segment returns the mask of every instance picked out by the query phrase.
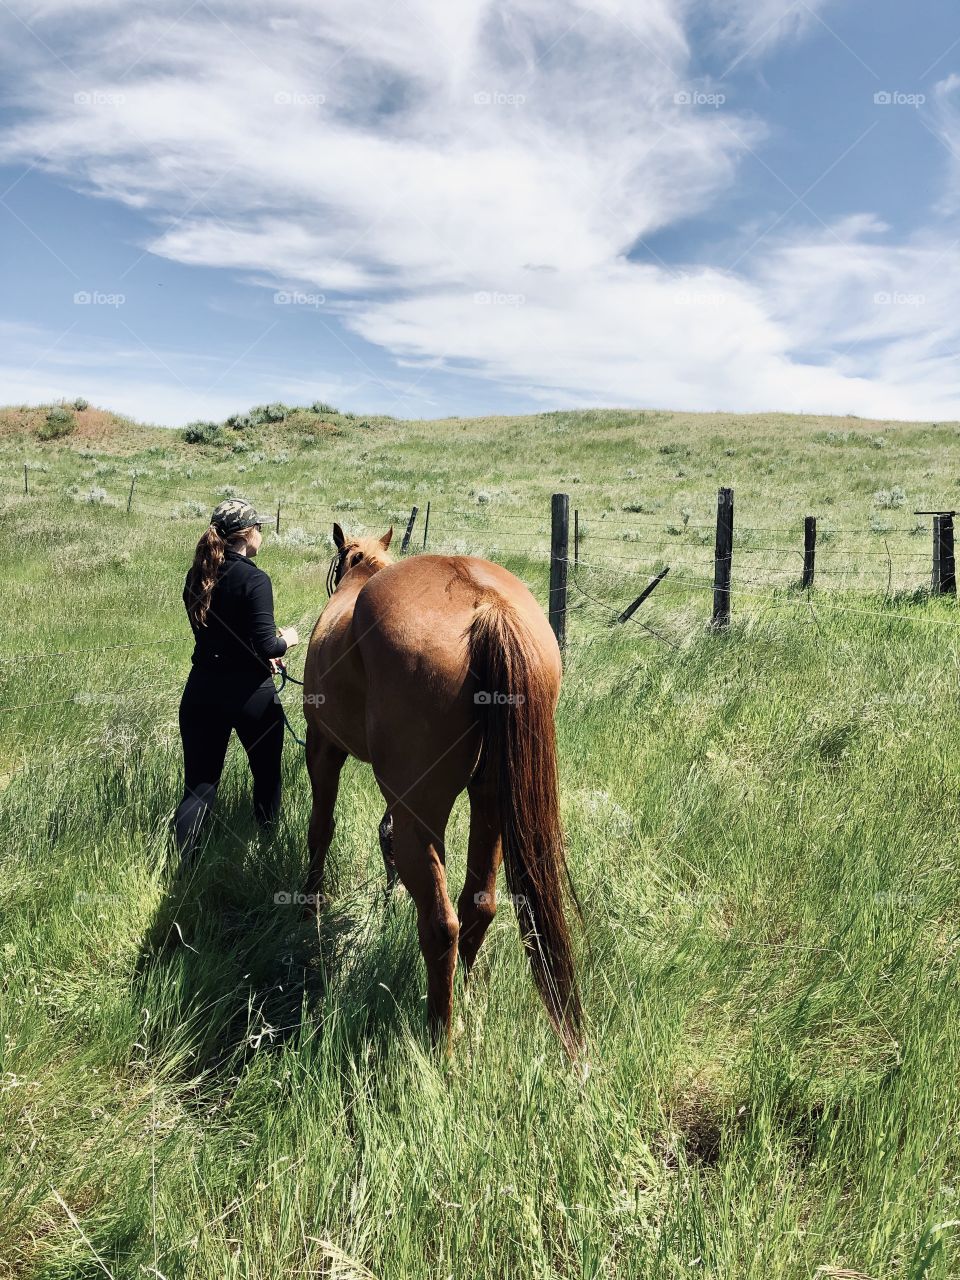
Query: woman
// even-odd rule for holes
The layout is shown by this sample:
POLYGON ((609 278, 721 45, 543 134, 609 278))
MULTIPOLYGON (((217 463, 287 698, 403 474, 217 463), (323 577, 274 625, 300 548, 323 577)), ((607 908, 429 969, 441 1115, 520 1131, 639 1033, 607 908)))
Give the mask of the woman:
POLYGON ((272 678, 283 654, 300 640, 294 627, 277 630, 274 620, 272 586, 268 575, 253 563, 262 541, 262 519, 248 501, 233 499, 221 503, 212 514, 210 524, 197 545, 194 561, 186 579, 183 597, 195 640, 191 671, 180 704, 179 719, 184 759, 185 790, 173 822, 182 862, 191 862, 204 824, 213 807, 231 733, 235 729, 246 752, 253 775, 254 814, 261 828, 275 823, 280 808, 281 762, 284 729, 281 709, 272 678))

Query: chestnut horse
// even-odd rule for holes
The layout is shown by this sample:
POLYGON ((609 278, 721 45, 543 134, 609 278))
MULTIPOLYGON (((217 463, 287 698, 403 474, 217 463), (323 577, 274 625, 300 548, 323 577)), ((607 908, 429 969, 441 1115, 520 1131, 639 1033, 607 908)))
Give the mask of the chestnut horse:
POLYGON ((329 601, 311 633, 304 672, 307 763, 313 791, 306 901, 319 902, 341 769, 348 754, 371 764, 388 810, 379 830, 388 876, 397 875, 415 903, 420 945, 427 971, 427 1015, 433 1037, 449 1050, 457 953, 467 976, 495 913, 497 872, 502 859, 536 985, 568 1053, 580 1046, 582 1015, 564 906, 569 887, 559 810, 554 718, 561 677, 561 659, 553 632, 530 590, 503 568, 478 558, 420 555, 393 563, 387 551, 393 529, 381 538, 346 538, 337 523, 332 527, 336 549, 328 577, 329 601), (455 800, 465 788, 470 800, 470 826, 465 883, 454 912, 446 884, 444 832, 455 800))

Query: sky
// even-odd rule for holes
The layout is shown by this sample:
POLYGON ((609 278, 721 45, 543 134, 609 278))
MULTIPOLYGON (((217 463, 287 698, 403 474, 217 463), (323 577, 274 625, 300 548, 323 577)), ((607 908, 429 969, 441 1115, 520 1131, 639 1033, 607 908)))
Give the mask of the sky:
POLYGON ((0 0, 0 404, 77 397, 163 425, 216 418, 273 400, 419 418, 601 406, 824 413, 915 419, 960 419, 960 6, 945 0, 330 0, 323 2, 0 0))

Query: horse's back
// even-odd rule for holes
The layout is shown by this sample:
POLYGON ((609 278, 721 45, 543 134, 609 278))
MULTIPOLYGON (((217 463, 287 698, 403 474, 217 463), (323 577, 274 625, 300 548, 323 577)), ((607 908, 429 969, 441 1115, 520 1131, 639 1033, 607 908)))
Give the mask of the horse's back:
POLYGON ((493 598, 505 603, 520 617, 539 659, 559 676, 560 661, 555 638, 541 607, 523 582, 501 566, 475 557, 421 555, 389 565, 371 578, 358 597, 354 614, 353 630, 362 651, 368 678, 374 674, 370 661, 389 653, 392 659, 423 674, 452 679, 461 686, 468 671, 468 631, 480 603, 493 598))
POLYGON ((502 567, 477 558, 422 555, 392 564, 376 573, 358 595, 353 620, 353 633, 362 658, 367 687, 367 735, 375 768, 378 754, 386 753, 412 778, 442 758, 442 771, 461 776, 464 786, 477 760, 479 732, 475 699, 480 691, 470 667, 470 627, 481 605, 491 599, 508 606, 524 627, 534 659, 558 690, 561 663, 556 641, 541 607, 524 584, 502 567))

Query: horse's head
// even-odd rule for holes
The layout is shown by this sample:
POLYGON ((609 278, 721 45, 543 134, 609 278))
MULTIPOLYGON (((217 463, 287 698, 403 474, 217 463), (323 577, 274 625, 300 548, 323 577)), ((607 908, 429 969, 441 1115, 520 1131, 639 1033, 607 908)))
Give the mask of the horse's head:
POLYGON ((327 579, 328 595, 332 595, 347 573, 361 565, 365 565, 371 574, 391 563, 391 558, 388 552, 393 533, 392 527, 380 538, 367 538, 347 537, 338 523, 333 524, 333 539, 336 549, 336 553, 331 561, 327 579))

